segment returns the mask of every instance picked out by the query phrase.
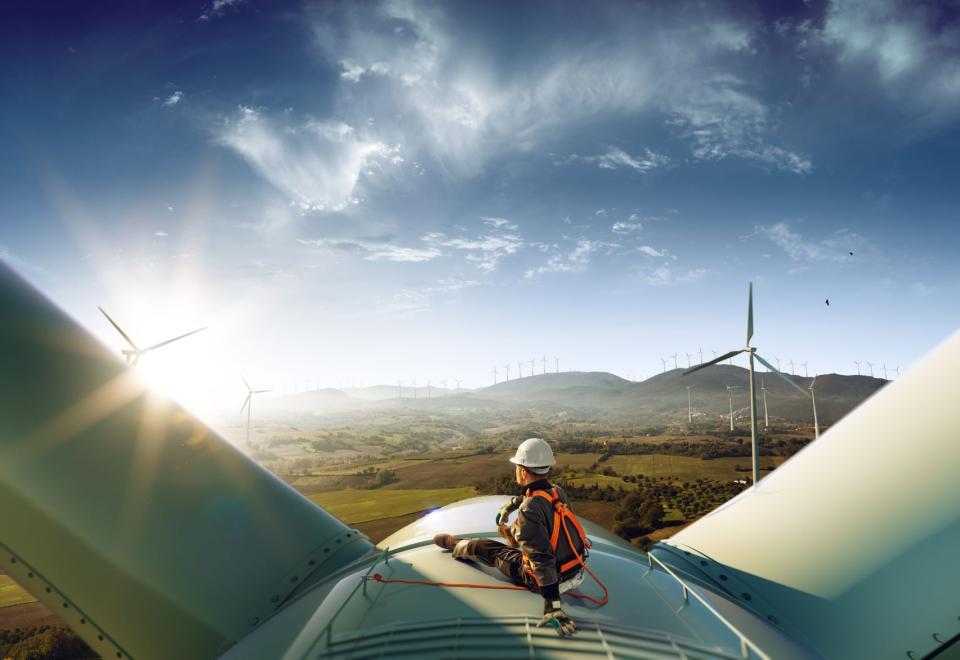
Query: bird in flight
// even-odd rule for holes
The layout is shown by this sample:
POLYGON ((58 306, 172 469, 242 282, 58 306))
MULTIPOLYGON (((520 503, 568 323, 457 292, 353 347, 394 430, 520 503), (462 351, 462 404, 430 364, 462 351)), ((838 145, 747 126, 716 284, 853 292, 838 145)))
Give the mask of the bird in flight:
POLYGON ((830 304, 829 299, 825 299, 825 303, 828 307, 830 304))
POLYGON ((855 254, 853 252, 849 252, 849 255, 852 256, 855 254))

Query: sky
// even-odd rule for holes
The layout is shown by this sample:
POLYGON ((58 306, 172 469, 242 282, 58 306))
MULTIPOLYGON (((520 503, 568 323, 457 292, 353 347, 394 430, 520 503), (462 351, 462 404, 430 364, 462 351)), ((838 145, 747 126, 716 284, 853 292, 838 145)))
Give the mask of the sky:
POLYGON ((257 388, 339 387, 445 379, 475 388, 531 368, 601 370, 638 380, 678 364, 743 346, 748 282, 754 285, 755 347, 798 373, 854 372, 898 366, 902 371, 959 327, 960 6, 955 2, 840 1, 816 2, 267 2, 263 1, 39 3, 16 0, 0 8, 0 75, 6 92, 0 115, 0 257, 116 351, 123 341, 96 309, 101 305, 142 346, 206 325, 209 329, 145 357, 138 370, 196 408, 242 403, 241 373, 257 388))

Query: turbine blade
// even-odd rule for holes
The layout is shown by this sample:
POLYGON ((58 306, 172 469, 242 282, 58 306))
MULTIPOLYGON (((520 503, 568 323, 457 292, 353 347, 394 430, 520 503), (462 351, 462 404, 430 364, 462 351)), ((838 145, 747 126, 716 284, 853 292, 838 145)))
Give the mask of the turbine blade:
POLYGON ((774 373, 797 390, 806 396, 810 395, 800 386, 774 367, 768 362, 756 353, 754 353, 754 357, 769 370, 774 373))
POLYGON ((99 311, 103 314, 110 323, 127 342, 134 350, 139 351, 139 349, 132 340, 119 326, 105 311, 103 308, 98 306, 99 311))
POLYGON ((687 375, 704 368, 723 361, 741 353, 744 352, 744 349, 737 349, 714 359, 710 361, 684 371, 682 375, 687 375))
POLYGON ((748 347, 754 331, 753 328, 753 315, 752 292, 752 282, 750 282, 748 290, 748 307, 747 330, 747 335, 746 344, 748 347))
POLYGON ((242 413, 249 403, 251 398, 251 394, 248 394, 244 401, 243 405, 241 407, 240 412, 242 413))
POLYGON ((202 327, 195 330, 173 338, 159 343, 154 345, 142 350, 143 354, 144 353, 174 342, 207 329, 206 327, 202 327))
POLYGON ((816 382, 817 375, 815 375, 809 387, 810 390, 813 390, 815 385, 815 380, 816 382))
POLYGON ((248 383, 242 375, 240 375, 241 379, 248 390, 248 392, 252 391, 248 383))
POLYGON ((264 389, 262 390, 251 391, 252 394, 265 393, 273 391, 272 389, 264 389))

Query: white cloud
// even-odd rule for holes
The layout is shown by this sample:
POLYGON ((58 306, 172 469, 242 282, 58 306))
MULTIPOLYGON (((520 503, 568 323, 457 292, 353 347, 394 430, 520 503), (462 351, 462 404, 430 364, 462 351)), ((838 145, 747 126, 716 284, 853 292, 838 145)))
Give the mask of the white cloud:
POLYGON ((154 235, 157 237, 164 238, 169 236, 168 232, 162 231, 156 231, 154 235))
POLYGON ((638 232, 643 229, 643 224, 640 222, 631 221, 631 222, 618 221, 611 226, 611 231, 614 233, 624 235, 638 232))
POLYGON ((659 154, 647 148, 642 156, 634 157, 619 147, 611 145, 604 154, 593 156, 580 156, 575 154, 563 160, 559 164, 577 161, 594 164, 601 168, 614 170, 623 167, 632 169, 644 173, 669 163, 669 157, 659 154))
POLYGON ((419 262, 430 261, 444 254, 437 248, 414 248, 394 245, 390 243, 351 239, 338 239, 324 238, 322 239, 296 239, 300 244, 341 253, 358 254, 368 261, 419 262))
POLYGON ((589 265, 592 254, 602 247, 612 247, 613 244, 606 243, 580 238, 571 251, 552 256, 544 265, 525 271, 524 277, 528 279, 547 273, 576 272, 583 271, 589 265))
POLYGON ((654 257, 663 257, 667 254, 663 251, 659 251, 652 247, 647 245, 643 245, 638 248, 638 252, 639 251, 649 256, 654 257))
POLYGON ((184 95, 182 91, 177 90, 170 95, 163 103, 163 106, 168 107, 176 105, 181 101, 184 95))
POLYGON ((848 68, 859 84, 872 73, 892 102, 926 122, 936 123, 955 119, 960 108, 960 27, 949 15, 950 10, 945 3, 898 2, 894 0, 846 0, 831 3, 828 7, 822 30, 815 34, 825 43, 838 49, 839 62, 848 68), (864 67, 869 70, 864 76, 864 67))
POLYGON ((481 219, 483 223, 496 229, 504 229, 512 231, 518 230, 518 226, 502 218, 482 217, 481 219))
POLYGON ((879 250, 865 238, 848 229, 835 230, 818 241, 807 239, 792 229, 788 223, 780 222, 770 225, 760 225, 756 227, 755 234, 766 238, 782 249, 791 260, 801 262, 825 261, 843 263, 878 257, 879 250))
POLYGON ((398 148, 361 137, 346 123, 331 121, 327 122, 309 121, 295 125, 285 124, 265 116, 255 109, 241 106, 237 115, 224 123, 217 136, 219 142, 235 151, 251 164, 255 170, 286 195, 304 211, 341 210, 358 200, 354 194, 362 175, 368 178, 384 167, 395 166, 398 148))
MULTIPOLYGON (((633 117, 650 110, 666 113, 700 159, 745 158, 794 173, 808 173, 813 167, 808 157, 768 141, 774 130, 766 104, 721 72, 751 53, 755 26, 749 21, 721 15, 720 9, 702 9, 700 19, 691 22, 685 11, 654 10, 656 17, 633 18, 619 14, 617 24, 605 23, 604 46, 559 39, 525 55, 523 66, 502 67, 486 46, 459 33, 465 26, 448 18, 444 6, 406 2, 384 2, 378 11, 347 10, 335 29, 326 11, 315 11, 312 24, 318 46, 332 62, 340 63, 342 79, 351 85, 364 80, 367 85, 354 91, 341 107, 347 112, 353 102, 367 117, 370 98, 391 108, 390 114, 377 118, 377 124, 392 135, 403 134, 402 144, 412 152, 429 151, 446 175, 468 177, 480 173, 489 159, 507 152, 530 152, 573 126, 618 117, 633 117)), ((599 166, 646 172, 667 162, 664 156, 650 152, 633 156, 620 147, 612 146, 602 155, 584 157, 599 166)))
POLYGON ((702 268, 692 269, 677 273, 667 264, 663 264, 651 270, 643 270, 640 277, 648 284, 654 286, 665 286, 694 283, 702 279, 706 274, 706 269, 702 268))
POLYGON ((207 21, 222 16, 227 8, 243 3, 246 0, 214 0, 212 4, 198 17, 198 20, 203 21, 207 21))

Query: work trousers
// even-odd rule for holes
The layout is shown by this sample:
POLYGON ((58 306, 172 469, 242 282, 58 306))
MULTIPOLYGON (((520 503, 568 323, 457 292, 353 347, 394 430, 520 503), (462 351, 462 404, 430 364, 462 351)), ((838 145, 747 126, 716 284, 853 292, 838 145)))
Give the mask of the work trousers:
POLYGON ((498 541, 489 539, 473 539, 468 542, 466 549, 469 556, 476 557, 484 563, 497 569, 510 579, 514 584, 528 588, 535 593, 539 593, 539 587, 534 577, 522 569, 522 554, 519 549, 513 548, 498 541))

